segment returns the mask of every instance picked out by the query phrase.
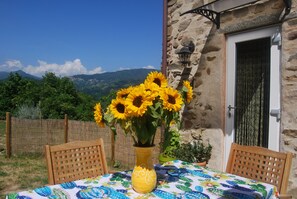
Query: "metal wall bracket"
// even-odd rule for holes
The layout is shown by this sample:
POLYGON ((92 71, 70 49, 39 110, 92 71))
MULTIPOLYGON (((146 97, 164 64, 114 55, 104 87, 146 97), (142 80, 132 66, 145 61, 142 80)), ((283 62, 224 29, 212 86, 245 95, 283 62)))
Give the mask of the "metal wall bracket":
POLYGON ((285 9, 285 15, 288 15, 290 13, 292 4, 292 0, 283 0, 285 4, 286 8, 285 9))
MULTIPOLYGON (((220 26, 220 14, 229 10, 242 6, 249 4, 252 4, 260 0, 214 0, 214 1, 208 4, 202 6, 185 12, 180 15, 181 16, 190 13, 195 13, 203 16, 207 18, 213 22, 219 30, 220 26)), ((292 0, 283 0, 285 5, 285 15, 287 15, 290 13, 292 4, 292 0)))
POLYGON ((203 16, 209 19, 210 20, 216 25, 217 29, 221 28, 220 27, 220 13, 207 9, 199 8, 195 8, 197 9, 190 10, 181 14, 180 16, 191 13, 195 13, 203 16))

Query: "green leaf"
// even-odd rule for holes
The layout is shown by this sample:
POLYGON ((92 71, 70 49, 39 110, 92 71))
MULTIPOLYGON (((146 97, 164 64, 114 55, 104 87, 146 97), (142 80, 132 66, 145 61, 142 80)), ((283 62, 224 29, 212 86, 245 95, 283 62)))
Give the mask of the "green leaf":
POLYGON ((181 180, 191 183, 189 182, 193 182, 193 180, 185 177, 184 176, 180 177, 181 180))
POLYGON ((178 184, 177 186, 176 184, 176 188, 177 188, 183 191, 187 192, 188 190, 188 192, 193 190, 189 188, 189 187, 178 184))
POLYGON ((127 181, 124 181, 121 183, 123 187, 128 188, 131 184, 131 183, 127 181))
POLYGON ((181 90, 183 92, 188 92, 189 91, 187 87, 183 86, 181 90))
MULTIPOLYGON (((238 184, 246 184, 246 182, 242 180, 237 179, 233 180, 238 184)), ((265 187, 264 186, 264 188, 265 188, 265 187)))

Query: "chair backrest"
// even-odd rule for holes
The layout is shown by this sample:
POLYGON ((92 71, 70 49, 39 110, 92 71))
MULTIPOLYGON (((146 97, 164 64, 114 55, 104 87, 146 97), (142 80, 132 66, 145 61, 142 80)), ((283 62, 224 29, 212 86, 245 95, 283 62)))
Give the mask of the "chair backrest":
POLYGON ((48 172, 48 180, 49 184, 57 184, 86 178, 99 176, 108 173, 103 141, 103 139, 101 138, 97 140, 87 141, 76 141, 58 145, 52 146, 46 145, 45 148, 47 164, 48 172))
POLYGON ((286 192, 291 167, 292 159, 292 153, 283 153, 270 150, 266 148, 255 146, 245 146, 232 143, 231 149, 227 165, 226 172, 244 177, 255 180, 268 183, 276 186, 280 194, 285 194, 286 192))

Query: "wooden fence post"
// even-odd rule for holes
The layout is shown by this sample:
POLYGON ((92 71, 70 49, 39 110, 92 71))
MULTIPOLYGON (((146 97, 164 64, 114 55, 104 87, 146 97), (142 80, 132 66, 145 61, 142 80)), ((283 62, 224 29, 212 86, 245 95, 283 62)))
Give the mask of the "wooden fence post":
POLYGON ((11 117, 10 112, 6 112, 6 152, 7 158, 10 158, 11 156, 11 117))
POLYGON ((68 141, 68 118, 67 114, 65 114, 64 119, 64 143, 67 143, 68 141))

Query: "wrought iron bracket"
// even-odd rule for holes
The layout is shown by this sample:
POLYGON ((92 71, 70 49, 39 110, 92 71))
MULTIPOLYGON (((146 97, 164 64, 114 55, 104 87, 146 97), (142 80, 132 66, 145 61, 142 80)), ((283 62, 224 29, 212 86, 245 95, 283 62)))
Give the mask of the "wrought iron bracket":
POLYGON ((209 19, 210 20, 216 25, 217 29, 221 28, 220 27, 220 13, 207 9, 200 8, 197 8, 190 10, 181 14, 180 16, 191 13, 195 13, 203 16, 209 19))
POLYGON ((191 13, 195 13, 201 15, 205 17, 211 21, 215 24, 216 24, 217 28, 220 28, 220 13, 218 12, 214 12, 216 11, 200 8, 196 8, 192 10, 190 10, 181 14, 180 16, 191 13))
MULTIPOLYGON (((254 3, 260 0, 235 0, 237 1, 231 0, 216 0, 211 3, 207 4, 206 4, 202 6, 185 12, 180 15, 181 16, 190 13, 195 13, 203 16, 207 18, 213 22, 219 30, 220 26, 220 17, 221 13, 225 12, 232 9, 245 5, 254 3)), ((292 0, 283 0, 283 1, 285 5, 285 12, 284 16, 288 15, 290 13, 292 4, 292 0)))
POLYGON ((285 15, 288 15, 290 13, 292 4, 292 0, 283 0, 285 4, 286 8, 285 9, 285 15))

